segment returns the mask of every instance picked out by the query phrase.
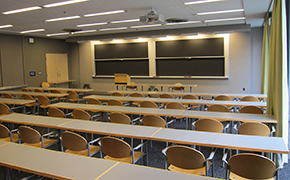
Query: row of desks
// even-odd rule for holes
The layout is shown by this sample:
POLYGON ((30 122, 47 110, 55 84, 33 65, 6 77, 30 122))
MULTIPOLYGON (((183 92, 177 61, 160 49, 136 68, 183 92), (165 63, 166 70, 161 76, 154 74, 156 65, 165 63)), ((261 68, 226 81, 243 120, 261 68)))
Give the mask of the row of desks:
POLYGON ((89 96, 83 97, 84 99, 95 98, 99 100, 110 100, 129 101, 138 102, 147 101, 151 101, 157 103, 163 103, 178 102, 184 104, 188 104, 207 105, 216 105, 216 104, 228 106, 237 106, 241 107, 246 106, 251 106, 266 107, 268 103, 264 102, 258 102, 238 101, 220 101, 204 100, 196 99, 198 100, 190 99, 177 99, 157 98, 152 98, 144 97, 146 98, 140 97, 129 97, 111 96, 95 95, 91 95, 89 96))
POLYGON ((190 92, 192 92, 192 88, 197 87, 197 84, 189 85, 182 85, 166 84, 153 84, 155 85, 151 84, 111 84, 115 86, 116 86, 117 91, 119 86, 123 88, 123 87, 132 86, 141 87, 142 92, 144 90, 144 86, 149 86, 160 87, 161 89, 161 91, 163 91, 163 87, 173 88, 175 87, 179 87, 190 88, 190 92))
POLYGON ((111 135, 121 137, 125 137, 161 141, 192 145, 196 145, 212 147, 234 149, 250 151, 280 153, 284 153, 288 154, 289 152, 288 148, 287 148, 283 139, 279 137, 271 137, 253 136, 233 134, 214 133, 186 130, 168 129, 164 128, 133 125, 100 122, 61 118, 57 118, 41 116, 17 114, 12 114, 8 115, 0 116, 0 121, 10 123, 30 125, 55 128, 59 129, 76 131, 104 135, 111 135))
POLYGON ((95 105, 89 104, 69 103, 61 102, 59 103, 51 104, 50 107, 54 107, 64 109, 81 109, 91 111, 115 112, 130 114, 154 115, 163 116, 168 116, 190 118, 214 118, 221 121, 232 121, 253 122, 276 123, 278 123, 273 115, 252 114, 242 113, 232 113, 218 112, 196 111, 189 110, 167 109, 147 108, 135 107, 121 106, 117 106, 95 105))
POLYGON ((137 179, 142 180, 159 180, 163 179, 174 180, 178 179, 189 180, 204 180, 217 179, 214 178, 198 176, 187 174, 177 173, 159 169, 142 166, 123 163, 101 159, 69 154, 61 152, 38 148, 19 144, 0 141, 0 161, 0 165, 3 166, 31 173, 55 179, 60 179, 71 180, 75 179, 80 180, 105 180, 120 179, 133 180, 137 179))

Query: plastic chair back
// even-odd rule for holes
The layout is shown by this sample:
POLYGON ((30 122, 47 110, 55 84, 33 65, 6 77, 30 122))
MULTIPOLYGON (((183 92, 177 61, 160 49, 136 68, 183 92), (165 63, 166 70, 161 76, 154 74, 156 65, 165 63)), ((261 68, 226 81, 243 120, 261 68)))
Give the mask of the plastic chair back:
POLYGON ((68 92, 67 90, 68 96, 68 98, 71 99, 78 99, 78 95, 75 91, 69 90, 68 92))
POLYGON ((170 102, 172 103, 168 103, 166 108, 169 109, 178 109, 185 110, 186 109, 183 104, 176 102, 170 102))
POLYGON ((165 128, 166 124, 166 121, 162 118, 160 116, 152 115, 147 115, 143 117, 142 120, 142 124, 146 126, 160 127, 165 128))
POLYGON ((120 139, 113 137, 105 137, 101 139, 101 147, 103 152, 107 155, 111 157, 118 158, 122 158, 129 157, 131 152, 131 146, 126 142, 120 139))
POLYGON ((264 113, 262 109, 260 107, 252 106, 245 106, 241 108, 239 112, 241 113, 245 113, 258 114, 263 114, 264 113))
POLYGON ((9 135, 10 131, 7 127, 1 124, 0 125, 0 138, 5 138, 11 136, 9 135))
POLYGON ((41 89, 35 89, 34 92, 44 93, 45 92, 41 89))
POLYGON ((75 109, 72 113, 73 118, 76 119, 87 120, 91 120, 91 115, 87 112, 83 110, 77 109, 75 109))
POLYGON ((10 109, 6 104, 2 103, 0 103, 0 114, 2 115, 6 114, 10 114, 10 109))
POLYGON ((24 92, 32 92, 27 88, 22 88, 21 91, 24 92))
POLYGON ((7 93, 3 93, 3 97, 6 98, 13 99, 13 96, 11 94, 7 93))
POLYGON ((65 113, 61 110, 60 109, 51 107, 51 108, 48 109, 48 115, 51 117, 57 117, 64 118, 65 117, 65 113))
POLYGON ((158 108, 158 105, 155 103, 151 101, 143 101, 140 103, 140 107, 147 108, 158 108))
POLYGON ((102 105, 101 101, 98 101, 100 100, 93 98, 89 98, 91 99, 87 99, 87 103, 89 104, 102 105))
POLYGON ((213 119, 201 119, 197 121, 196 120, 195 127, 197 131, 199 131, 214 132, 219 133, 223 133, 223 131, 224 127, 222 123, 217 120, 213 119))
POLYGON ((114 92, 113 94, 112 92, 112 96, 119 96, 124 97, 124 95, 118 92, 114 92))
POLYGON ((68 149, 73 151, 77 151, 86 150, 87 148, 87 144, 88 144, 86 139, 80 135, 72 132, 66 131, 61 134, 61 136, 62 142, 64 147, 68 149))
POLYGON ((163 98, 174 99, 174 98, 175 97, 170 94, 162 94, 158 97, 161 98, 163 98))
POLYGON ((232 101, 232 98, 226 95, 220 95, 216 97, 215 96, 215 100, 220 101, 232 101))
POLYGON ((271 134, 269 127, 266 125, 262 123, 248 122, 246 123, 244 123, 240 125, 238 129, 240 135, 241 134, 248 135, 265 136, 269 136, 270 132, 271 134))
POLYGON ((181 98, 184 99, 199 99, 194 95, 187 94, 189 95, 185 95, 181 98))
POLYGON ((130 117, 124 114, 120 113, 112 113, 110 116, 110 121, 113 123, 129 124, 131 123, 131 121, 130 117))
POLYGON ((256 102, 260 102, 260 101, 257 97, 251 96, 246 96, 242 98, 241 101, 247 101, 256 102))
POLYGON ((40 95, 40 96, 37 97, 39 104, 44 105, 46 106, 50 104, 50 103, 49 99, 45 96, 40 95))
POLYGON ((25 126, 20 126, 18 129, 18 131, 20 135, 21 141, 27 143, 36 143, 40 142, 41 135, 40 134, 38 131, 32 128, 25 126))
POLYGON ((46 88, 50 87, 50 84, 46 82, 42 82, 41 86, 44 88, 46 88))
POLYGON ((129 96, 131 97, 145 97, 143 94, 139 93, 134 93, 129 96))
POLYGON ((123 106, 123 103, 121 101, 115 100, 108 100, 107 104, 111 106, 123 106))
POLYGON ((207 111, 218 112, 231 112, 229 110, 226 106, 222 105, 212 105, 208 107, 207 110, 207 111))

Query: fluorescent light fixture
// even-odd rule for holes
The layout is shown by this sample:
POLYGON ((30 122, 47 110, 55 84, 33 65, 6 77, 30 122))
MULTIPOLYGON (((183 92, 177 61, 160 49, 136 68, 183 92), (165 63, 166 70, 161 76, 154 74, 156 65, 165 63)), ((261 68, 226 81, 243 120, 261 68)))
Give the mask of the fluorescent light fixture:
POLYGON ((5 14, 5 15, 18 13, 30 11, 41 9, 43 9, 41 7, 37 6, 32 6, 34 7, 29 7, 20 9, 14 10, 3 12, 1 13, 4 14, 5 14))
POLYGON ((215 31, 214 34, 229 34, 233 33, 233 31, 215 31))
POLYGON ((140 19, 139 19, 128 19, 130 20, 125 20, 113 21, 111 22, 112 24, 121 23, 136 22, 140 21, 140 19))
POLYGON ((237 18, 232 18, 218 19, 209 20, 205 20, 205 23, 209 22, 213 22, 224 21, 237 20, 242 20, 246 18, 244 17, 239 17, 237 18))
POLYGON ((106 22, 99 22, 101 23, 97 23, 83 24, 77 25, 77 27, 83 27, 92 26, 105 25, 109 23, 106 22))
POLYGON ((105 31, 118 30, 123 30, 128 28, 126 27, 118 27, 116 28, 109 28, 99 29, 99 31, 105 31))
POLYGON ((57 18, 45 20, 45 22, 51 22, 58 21, 67 20, 80 18, 80 16, 71 16, 67 17, 57 18))
POLYGON ((37 29, 33 30, 29 30, 19 32, 21 33, 24 34, 26 33, 30 33, 37 32, 45 31, 45 29, 37 29))
POLYGON ((134 37, 125 37, 122 39, 126 40, 129 40, 138 39, 138 36, 134 37))
POLYGON ((60 6, 67 5, 77 3, 89 1, 90 0, 69 0, 71 1, 66 1, 55 3, 54 3, 49 4, 42 6, 47 8, 60 6))
POLYGON ((14 26, 9 24, 7 25, 2 25, 1 24, 0 29, 3 28, 7 28, 12 27, 14 26))
POLYGON ((150 37, 154 38, 160 38, 167 37, 167 35, 154 35, 150 37))
POLYGON ((101 12, 99 13, 87 14, 83 16, 87 17, 96 16, 103 15, 107 15, 111 14, 122 13, 126 11, 124 10, 115 10, 115 11, 101 12))
POLYGON ((101 39, 98 41, 102 42, 107 41, 112 41, 114 39, 111 38, 107 38, 109 39, 101 39))
POLYGON ((58 36, 65 35, 69 35, 69 32, 64 32, 66 33, 60 33, 48 34, 45 36, 58 36))
POLYGON ((197 4, 208 3, 222 1, 228 1, 226 0, 201 0, 199 1, 186 2, 183 4, 188 5, 197 4))
POLYGON ((162 26, 162 24, 153 24, 151 25, 143 25, 135 26, 131 26, 131 28, 141 28, 154 27, 162 26))
POLYGON ((241 12, 245 10, 243 9, 237 9, 233 10, 229 10, 219 11, 205 12, 201 13, 197 13, 197 15, 206 15, 215 14, 228 13, 237 12, 241 12))
POLYGON ((73 32, 73 34, 78 34, 87 33, 96 32, 98 30, 83 30, 85 31, 81 31, 73 32))
POLYGON ((198 33, 182 33, 181 36, 198 36, 198 33))
POLYGON ((166 23, 166 25, 179 25, 188 24, 197 23, 201 23, 201 21, 188 21, 186 22, 172 23, 166 23))

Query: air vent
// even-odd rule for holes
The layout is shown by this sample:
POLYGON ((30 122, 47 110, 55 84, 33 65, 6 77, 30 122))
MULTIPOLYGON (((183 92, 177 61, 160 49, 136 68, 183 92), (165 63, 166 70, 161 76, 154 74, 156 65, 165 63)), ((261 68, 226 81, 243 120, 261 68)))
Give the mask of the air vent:
POLYGON ((189 20, 186 18, 170 18, 165 20, 167 21, 165 22, 170 23, 175 23, 186 22, 189 20))
POLYGON ((82 29, 63 29, 63 31, 68 32, 71 34, 75 32, 82 31, 82 29))

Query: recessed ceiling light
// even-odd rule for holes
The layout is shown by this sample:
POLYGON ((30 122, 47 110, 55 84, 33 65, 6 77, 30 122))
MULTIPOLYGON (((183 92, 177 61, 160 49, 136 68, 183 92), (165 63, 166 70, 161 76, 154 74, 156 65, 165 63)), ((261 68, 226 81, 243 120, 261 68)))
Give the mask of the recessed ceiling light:
POLYGON ((35 7, 30 7, 19 9, 9 11, 3 12, 1 13, 7 15, 12 14, 24 12, 35 10, 42 9, 42 8, 38 6, 33 6, 35 7))
POLYGON ((81 31, 73 32, 73 34, 77 34, 86 33, 96 32, 98 30, 83 30, 85 31, 81 31))
POLYGON ((162 24, 153 24, 151 25, 143 25, 135 26, 131 26, 131 28, 141 28, 154 27, 162 26, 162 24))
POLYGON ((60 6, 67 5, 77 3, 89 1, 90 0, 69 0, 71 1, 66 1, 55 3, 54 3, 49 4, 42 6, 47 8, 60 6))
POLYGON ((109 28, 99 29, 99 31, 105 31, 116 30, 120 30, 127 29, 127 27, 118 27, 116 28, 109 28))
POLYGON ((58 21, 67 20, 80 18, 80 16, 71 16, 67 17, 57 18, 45 20, 45 22, 51 22, 58 21))
POLYGON ((13 25, 9 25, 11 24, 7 25, 1 25, 0 28, 6 28, 13 27, 13 25))
POLYGON ((106 22, 99 22, 101 23, 97 23, 83 24, 77 25, 77 27, 83 27, 92 26, 105 25, 109 23, 106 22))
POLYGON ((236 9, 234 10, 229 10, 219 11, 205 12, 201 13, 197 13, 197 15, 202 15, 217 14, 225 13, 240 12, 245 10, 243 9, 236 9))
POLYGON ((45 36, 58 36, 65 35, 69 35, 69 32, 64 32, 66 33, 58 33, 48 34, 45 36))
POLYGON ((96 16, 103 15, 107 15, 111 14, 122 13, 126 11, 124 10, 115 10, 115 11, 101 12, 99 13, 87 14, 83 16, 87 17, 96 16))
POLYGON ((208 3, 222 1, 228 1, 226 0, 200 0, 202 1, 198 1, 186 2, 183 4, 188 5, 197 4, 208 3))
POLYGON ((186 22, 172 23, 166 23, 166 25, 177 25, 188 24, 197 23, 201 23, 201 21, 188 21, 186 22))
POLYGON ((33 30, 29 30, 19 32, 21 33, 24 34, 26 33, 30 33, 37 32, 45 31, 45 29, 37 29, 33 30))
POLYGON ((206 20, 205 19, 206 24, 208 22, 213 22, 224 21, 237 20, 242 20, 246 18, 244 17, 239 17, 237 18, 230 18, 220 19, 206 20))
POLYGON ((140 21, 140 19, 128 19, 130 20, 124 20, 114 21, 110 22, 113 24, 120 23, 135 22, 140 21))

